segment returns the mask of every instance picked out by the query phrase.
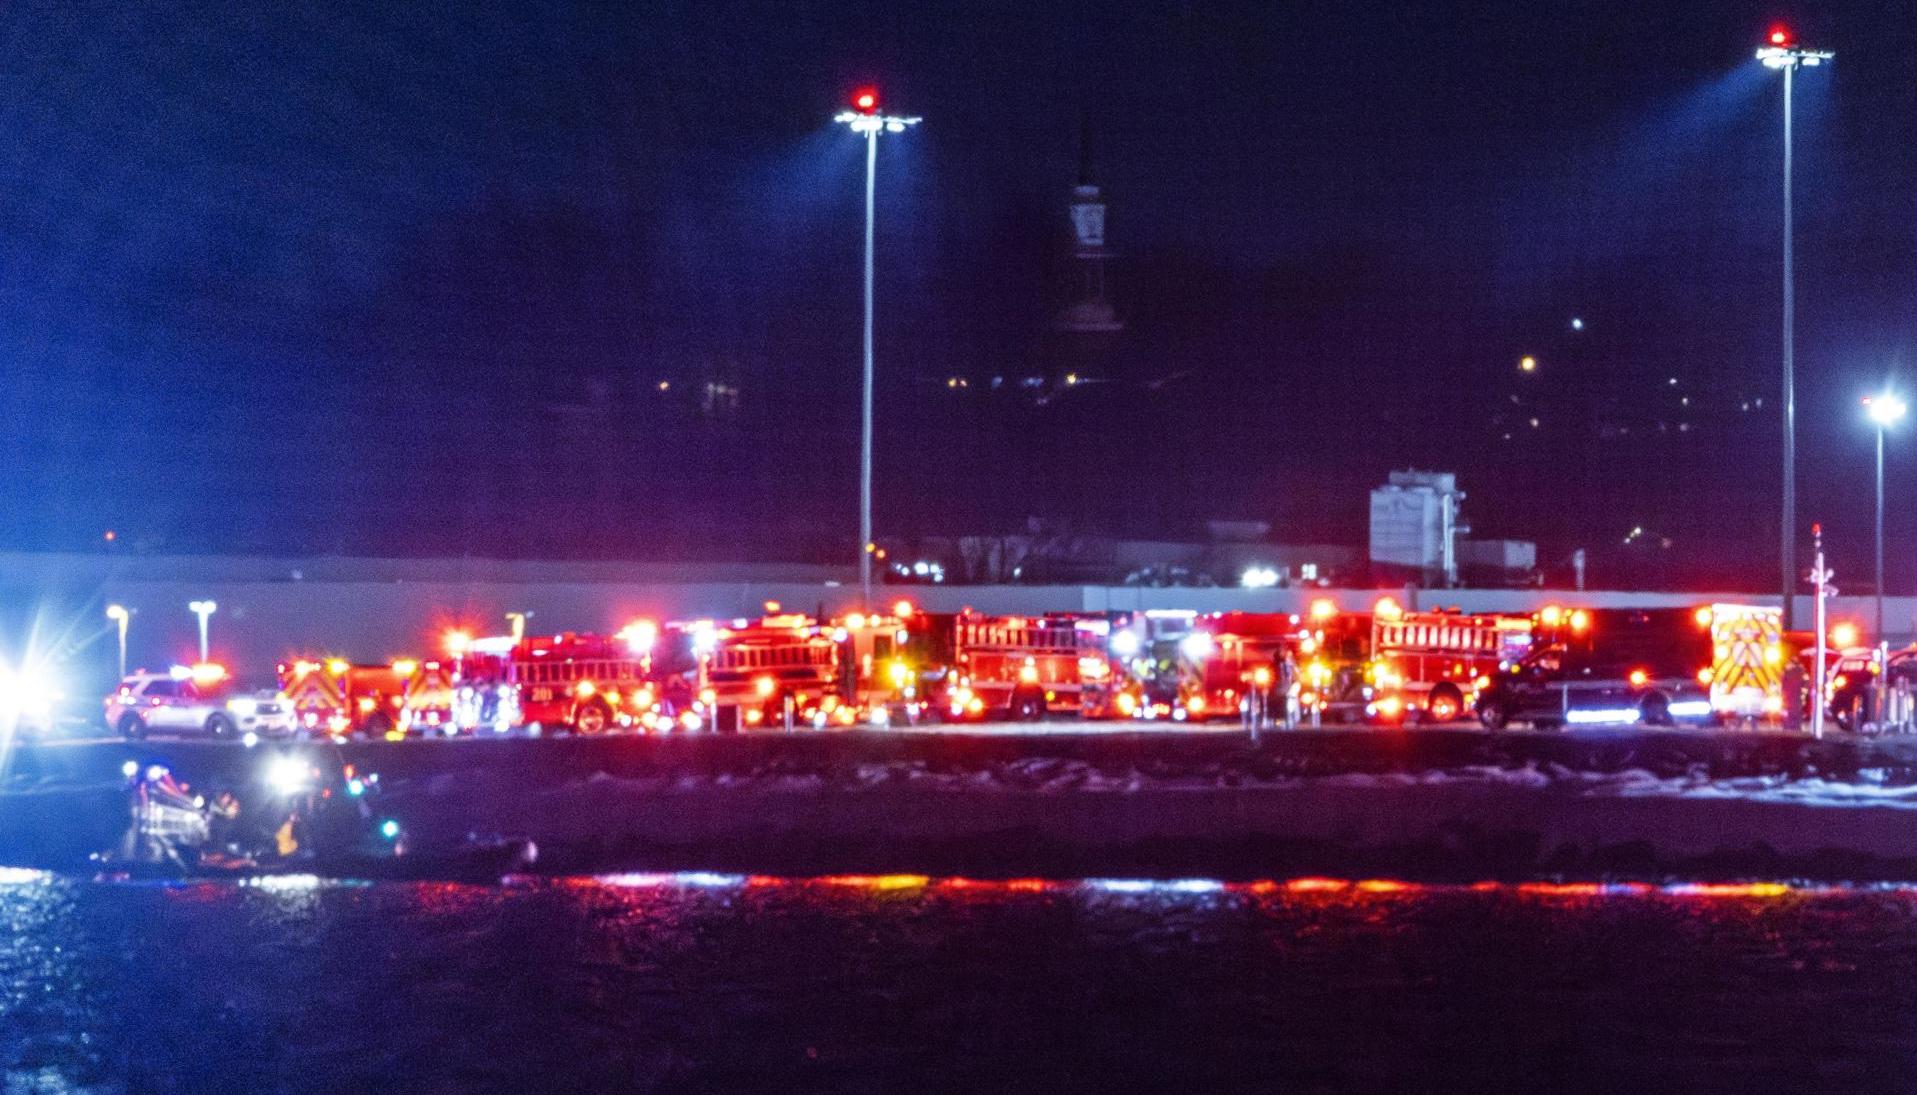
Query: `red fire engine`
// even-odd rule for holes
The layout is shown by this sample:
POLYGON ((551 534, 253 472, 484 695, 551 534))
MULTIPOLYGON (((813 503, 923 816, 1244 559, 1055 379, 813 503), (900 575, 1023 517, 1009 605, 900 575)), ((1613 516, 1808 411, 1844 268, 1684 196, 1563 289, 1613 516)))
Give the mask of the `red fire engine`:
POLYGON ((1370 677, 1372 692, 1366 713, 1378 721, 1393 722, 1414 717, 1433 722, 1449 722, 1473 711, 1477 694, 1502 667, 1516 662, 1532 649, 1534 624, 1529 616, 1494 614, 1464 614, 1453 611, 1406 612, 1390 597, 1379 601, 1373 613, 1370 677))
POLYGON ((1373 614, 1340 610, 1330 598, 1312 600, 1306 613, 1296 618, 1301 629, 1296 651, 1300 661, 1298 681, 1294 685, 1301 717, 1334 722, 1355 722, 1363 719, 1371 688, 1366 678, 1371 652, 1373 614))
POLYGON ((381 737, 405 733, 406 678, 391 665, 354 664, 342 659, 299 658, 276 666, 281 690, 290 700, 299 726, 308 732, 334 736, 359 735, 381 737))
POLYGON ((1196 658, 1195 686, 1183 699, 1184 708, 1191 719, 1238 717, 1246 698, 1256 692, 1272 704, 1284 702, 1274 691, 1284 680, 1283 664, 1288 652, 1295 660, 1301 640, 1307 635, 1299 618, 1290 614, 1229 611, 1199 617, 1192 632, 1205 638, 1184 643, 1196 658))
POLYGON ((899 722, 915 722, 927 705, 922 692, 927 675, 936 677, 942 666, 933 665, 937 645, 931 638, 937 619, 917 612, 908 601, 899 601, 890 614, 854 613, 830 622, 831 640, 838 646, 837 693, 847 706, 835 709, 830 716, 843 724, 855 721, 881 726, 899 722))
POLYGON ((729 622, 703 620, 671 625, 677 656, 661 688, 676 710, 661 713, 676 716, 687 729, 711 724, 722 730, 782 723, 789 699, 795 718, 818 724, 820 715, 845 721, 839 714, 839 648, 830 634, 808 615, 774 614, 757 619, 735 619, 729 622))
POLYGON ((525 638, 512 647, 503 682, 516 693, 518 716, 529 729, 569 728, 577 734, 592 735, 634 722, 639 713, 650 712, 655 701, 651 664, 657 629, 636 623, 617 636, 569 633, 525 638))
POLYGON ((1109 649, 1111 621, 1103 615, 1054 614, 1031 617, 981 615, 964 611, 953 621, 953 676, 948 685, 945 711, 952 718, 1010 717, 1016 719, 1036 719, 1056 710, 1097 718, 1130 713, 1119 709, 1130 693, 1120 689, 1109 649))

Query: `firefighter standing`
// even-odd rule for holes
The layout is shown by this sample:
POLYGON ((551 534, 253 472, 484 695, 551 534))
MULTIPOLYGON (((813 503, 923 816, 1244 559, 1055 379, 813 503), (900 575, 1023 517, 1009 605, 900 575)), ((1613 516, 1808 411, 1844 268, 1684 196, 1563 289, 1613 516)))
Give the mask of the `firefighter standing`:
POLYGON ((1299 667, 1293 652, 1287 648, 1284 652, 1278 666, 1278 686, 1283 704, 1283 725, 1286 730, 1296 729, 1299 715, 1298 704, 1299 699, 1298 690, 1299 667))

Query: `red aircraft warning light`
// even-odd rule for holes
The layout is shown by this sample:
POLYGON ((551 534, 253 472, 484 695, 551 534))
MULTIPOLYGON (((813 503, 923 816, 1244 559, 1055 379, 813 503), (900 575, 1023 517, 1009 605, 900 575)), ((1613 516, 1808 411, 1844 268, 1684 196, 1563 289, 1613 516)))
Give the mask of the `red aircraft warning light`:
POLYGON ((872 114, 876 112, 878 105, 878 95, 875 88, 862 88, 856 92, 853 98, 853 104, 858 111, 867 114, 872 114))
POLYGON ((1788 30, 1782 26, 1776 26, 1771 31, 1768 37, 1771 44, 1775 46, 1784 47, 1791 44, 1791 36, 1788 30))

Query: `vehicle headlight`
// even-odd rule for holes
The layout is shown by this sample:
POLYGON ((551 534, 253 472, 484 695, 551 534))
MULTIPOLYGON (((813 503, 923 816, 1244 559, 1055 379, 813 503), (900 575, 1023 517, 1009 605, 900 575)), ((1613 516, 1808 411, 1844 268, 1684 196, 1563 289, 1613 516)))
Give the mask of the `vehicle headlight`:
POLYGON ((60 695, 45 674, 31 670, 21 670, 0 666, 0 719, 11 721, 24 716, 46 716, 60 695))

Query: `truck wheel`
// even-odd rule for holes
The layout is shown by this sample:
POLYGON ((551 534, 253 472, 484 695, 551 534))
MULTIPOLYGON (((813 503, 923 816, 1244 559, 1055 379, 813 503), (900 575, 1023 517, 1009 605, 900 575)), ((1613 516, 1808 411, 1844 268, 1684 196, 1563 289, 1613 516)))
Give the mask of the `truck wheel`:
POLYGON ((365 737, 372 740, 384 739, 386 735, 393 727, 392 719, 383 712, 375 712, 367 717, 361 724, 361 733, 365 737))
POLYGON ((1640 718, 1643 723, 1650 726, 1667 727, 1674 725, 1674 721, 1670 715, 1668 699, 1662 695, 1654 693, 1643 700, 1640 707, 1640 718))
POLYGON ((1010 714, 1015 721, 1038 721, 1043 719, 1046 711, 1044 700, 1038 695, 1029 693, 1013 698, 1010 714))
POLYGON ((236 728, 231 718, 223 713, 216 712, 209 717, 205 725, 206 734, 211 738, 222 739, 232 736, 236 728))
POLYGON ((1496 731, 1503 730, 1509 724, 1509 711, 1501 701, 1488 700, 1480 703, 1478 709, 1480 722, 1487 730, 1496 731))
POLYGON ((593 736, 604 732, 611 723, 611 713, 604 703, 594 701, 581 706, 575 714, 573 729, 577 735, 593 736))
POLYGON ((1427 702, 1426 717, 1430 722, 1438 723, 1449 722, 1457 718, 1463 709, 1463 701, 1461 693, 1454 687, 1449 685, 1441 685, 1434 688, 1430 694, 1427 702))
POLYGON ((136 740, 143 739, 147 733, 147 727, 143 720, 136 714, 128 713, 121 718, 117 726, 118 732, 128 740, 136 740))

